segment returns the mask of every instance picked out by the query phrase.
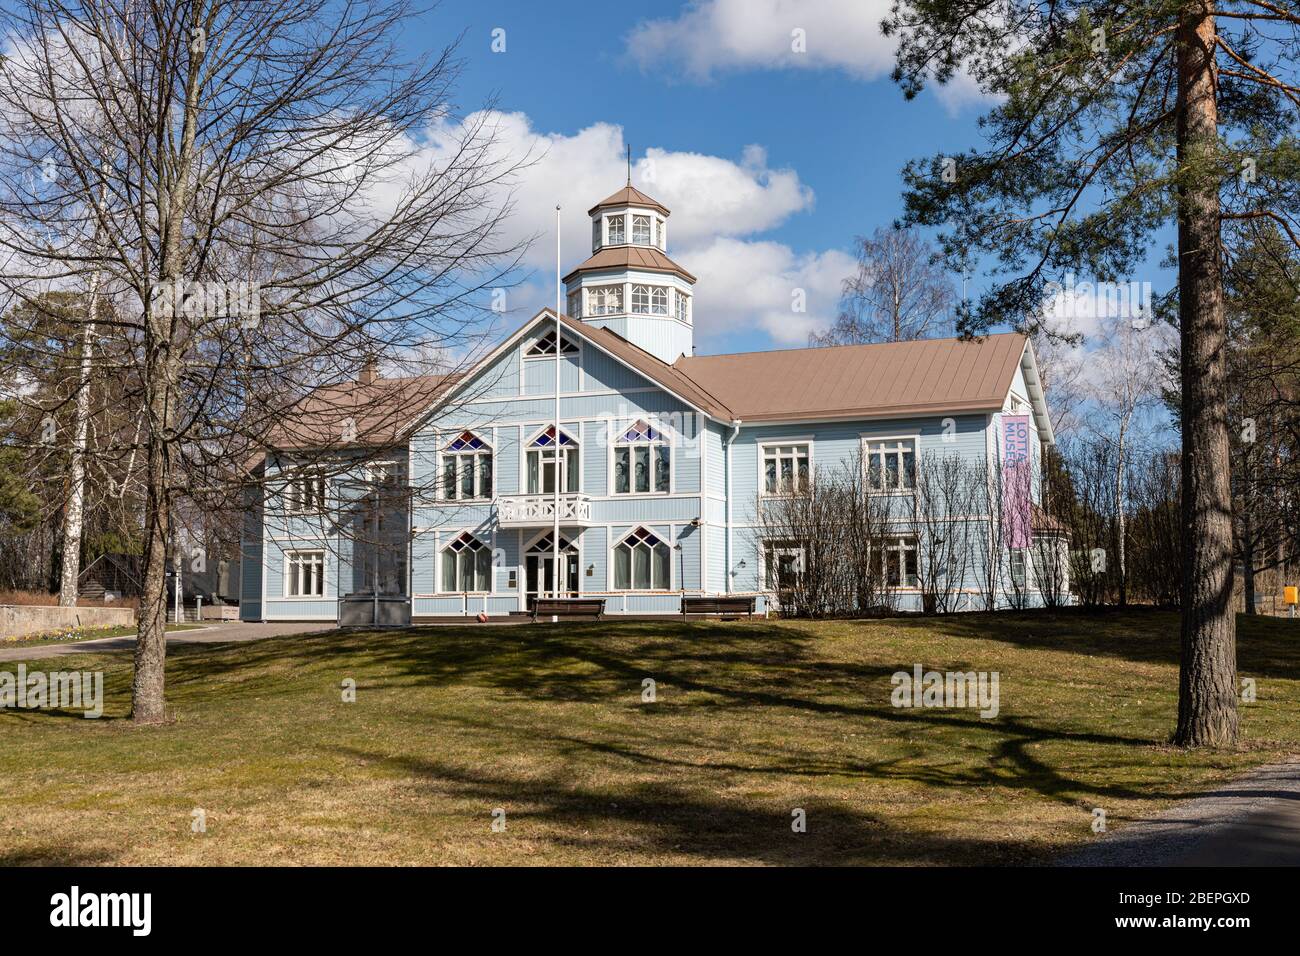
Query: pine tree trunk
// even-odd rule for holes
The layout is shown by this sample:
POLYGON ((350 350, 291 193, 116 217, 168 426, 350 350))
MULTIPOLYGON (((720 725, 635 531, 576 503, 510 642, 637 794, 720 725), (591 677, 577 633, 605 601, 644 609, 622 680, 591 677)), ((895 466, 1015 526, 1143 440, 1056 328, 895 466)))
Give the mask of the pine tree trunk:
POLYGON ((1218 143, 1214 7, 1210 0, 1198 0, 1185 5, 1178 32, 1178 77, 1177 132, 1180 169, 1184 178, 1179 190, 1178 252, 1181 356, 1182 482, 1182 610, 1179 709, 1174 743, 1185 746, 1235 746, 1237 738, 1235 619, 1232 606, 1233 551, 1225 363, 1226 327, 1221 266, 1219 184, 1215 155, 1218 143))

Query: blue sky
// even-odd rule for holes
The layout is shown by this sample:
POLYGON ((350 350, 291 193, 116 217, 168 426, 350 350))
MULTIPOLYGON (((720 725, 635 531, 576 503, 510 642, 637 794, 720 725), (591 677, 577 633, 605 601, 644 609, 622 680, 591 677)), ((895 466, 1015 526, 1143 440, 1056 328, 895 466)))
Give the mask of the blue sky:
POLYGON ((961 149, 974 142, 979 106, 969 94, 942 98, 929 91, 909 104, 888 77, 889 47, 875 29, 889 4, 875 0, 705 0, 701 3, 481 2, 448 0, 424 18, 412 44, 434 48, 463 29, 460 105, 469 110, 495 96, 498 110, 513 115, 509 143, 542 143, 548 155, 520 189, 518 227, 545 232, 530 260, 539 271, 510 304, 528 314, 554 299, 547 263, 553 261, 553 193, 564 191, 565 268, 575 264, 587 239, 586 208, 622 185, 621 144, 632 144, 636 184, 671 207, 670 254, 699 277, 696 317, 702 353, 802 345, 809 329, 832 319, 840 281, 848 271, 854 236, 891 222, 901 210, 899 169, 911 157, 961 149), (787 317, 792 286, 807 292, 808 315, 787 317), (712 178, 702 187, 716 207, 682 198, 705 172, 712 178), (557 152, 565 153, 563 187, 545 188, 558 174, 544 168, 557 152), (657 181, 644 181, 646 152, 657 157, 657 181), (805 30, 805 50, 791 50, 793 29, 805 30), (493 30, 504 30, 505 52, 493 52, 493 30))

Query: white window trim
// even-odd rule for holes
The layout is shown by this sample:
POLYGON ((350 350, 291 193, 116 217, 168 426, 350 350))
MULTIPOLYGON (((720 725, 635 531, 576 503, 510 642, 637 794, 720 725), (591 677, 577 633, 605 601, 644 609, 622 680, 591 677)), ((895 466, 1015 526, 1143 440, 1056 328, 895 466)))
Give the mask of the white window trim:
MULTIPOLYGON (((435 501, 442 503, 480 503, 493 501, 497 494, 497 460, 495 445, 474 429, 463 429, 452 433, 448 444, 458 439, 461 434, 469 432, 485 445, 485 449, 470 451, 449 451, 445 446, 440 448, 437 456, 435 476, 435 501), (445 459, 451 457, 475 457, 487 453, 492 459, 492 478, 493 490, 492 495, 484 496, 477 494, 473 497, 447 497, 444 470, 445 459)), ((481 491, 481 477, 476 473, 475 478, 476 492, 481 491)), ((457 485, 459 489, 459 464, 457 485)))
POLYGON ((787 445, 808 445, 808 458, 809 480, 812 481, 815 474, 815 443, 812 436, 802 436, 776 440, 764 439, 756 443, 756 468, 758 496, 765 499, 776 499, 793 497, 791 493, 770 493, 766 491, 765 474, 765 458, 767 449, 787 445))
MULTIPOLYGON (((532 443, 549 428, 554 424, 548 423, 538 428, 520 443, 518 495, 547 494, 543 492, 531 492, 527 491, 528 475, 527 464, 529 451, 543 451, 552 449, 535 449, 532 443)), ((574 446, 578 452, 578 486, 576 491, 561 490, 561 495, 583 494, 583 479, 584 457, 582 436, 584 420, 569 423, 561 422, 559 430, 567 434, 574 442, 574 446)), ((521 425, 519 430, 522 436, 525 425, 521 425)), ((494 470, 494 486, 496 482, 496 475, 494 470)), ((562 447, 557 444, 552 448, 562 447)))
MULTIPOLYGON (((534 338, 520 346, 521 356, 524 361, 547 361, 554 362, 556 353, 536 354, 529 354, 532 348, 542 339, 555 330, 553 321, 550 327, 534 338)), ((563 356, 572 356, 576 360, 581 356, 584 343, 580 337, 575 337, 566 330, 562 330, 561 341, 566 341, 577 347, 572 351, 559 353, 563 356)))
POLYGON ((603 231, 608 246, 624 245, 629 244, 630 229, 627 220, 628 212, 625 210, 617 213, 608 213, 603 215, 604 224, 603 231), (611 238, 612 234, 611 225, 614 219, 622 219, 623 233, 621 240, 615 241, 611 238))
POLYGON ((675 317, 670 294, 676 287, 671 285, 664 285, 646 282, 631 282, 628 289, 627 314, 631 315, 664 318, 675 317), (648 302, 647 308, 653 309, 653 299, 655 291, 662 291, 665 296, 665 312, 643 311, 637 311, 635 304, 635 294, 633 290, 638 287, 645 288, 648 302))
POLYGON ((282 494, 283 512, 286 517, 317 517, 329 514, 329 499, 332 482, 329 477, 323 473, 311 473, 301 472, 287 479, 282 494), (300 507, 293 503, 299 500, 293 488, 300 483, 317 481, 321 482, 321 505, 319 509, 308 507, 300 507))
MULTIPOLYGON (((616 541, 613 535, 613 526, 610 526, 609 540, 612 542, 608 549, 607 558, 607 581, 609 592, 624 595, 656 595, 669 594, 679 590, 676 565, 679 561, 676 549, 677 541, 674 534, 675 528, 671 529, 669 535, 664 535, 649 522, 630 525, 616 541), (664 589, 640 589, 635 587, 621 588, 617 586, 615 563, 615 555, 619 547, 638 531, 643 529, 658 538, 669 550, 668 573, 668 583, 664 589)), ((653 583, 653 565, 651 565, 651 575, 653 583)))
MULTIPOLYGON (((621 500, 640 497, 662 498, 676 494, 676 456, 675 449, 680 445, 676 433, 661 427, 648 416, 625 422, 615 433, 621 438, 638 421, 646 421, 648 425, 660 434, 660 439, 653 441, 625 442, 621 440, 608 441, 607 496, 612 500, 621 500), (666 446, 669 450, 669 482, 667 491, 654 490, 653 471, 651 477, 651 490, 646 492, 631 491, 619 493, 616 489, 616 463, 617 449, 624 447, 630 448, 643 445, 651 447, 651 462, 653 470, 654 457, 653 449, 657 446, 666 446)), ((629 475, 630 488, 633 483, 629 475)), ((694 498, 697 493, 690 493, 694 498)))
POLYGON ((296 548, 283 551, 282 580, 282 597, 291 600, 318 600, 327 599, 330 593, 329 582, 329 571, 328 548, 296 548), (298 556, 309 554, 321 554, 321 590, 320 594, 290 594, 290 568, 293 563, 292 559, 298 556))
POLYGON ((915 467, 919 468, 921 443, 919 432, 907 434, 890 435, 860 434, 860 449, 863 471, 862 479, 869 494, 875 496, 910 496, 915 494, 915 481, 911 488, 897 489, 874 489, 869 487, 870 466, 868 448, 873 443, 901 442, 912 441, 915 467))
MULTIPOLYGON (((920 564, 920 545, 915 532, 898 532, 885 535, 881 538, 883 545, 880 549, 887 553, 891 551, 900 552, 900 560, 904 560, 901 556, 904 551, 910 550, 916 555, 917 569, 917 581, 915 585, 900 584, 896 586, 890 585, 886 581, 882 581, 882 586, 896 592, 905 592, 912 593, 921 591, 922 578, 920 564), (899 546, 902 541, 911 541, 912 549, 904 549, 899 546)), ((882 559, 881 572, 887 576, 887 564, 882 559)), ((900 581, 905 575, 905 562, 900 567, 900 581)))
POLYGON ((481 548, 486 548, 490 554, 494 554, 494 544, 490 541, 486 542, 470 528, 441 533, 435 537, 436 559, 434 569, 434 582, 435 589, 430 596, 443 597, 459 595, 484 596, 493 596, 499 593, 496 586, 496 564, 490 564, 488 578, 489 590, 472 590, 467 592, 462 590, 448 591, 442 589, 444 559, 453 544, 463 536, 467 534, 480 544, 481 548), (442 534, 446 534, 445 540, 442 534))
POLYGON ((759 562, 759 574, 760 590, 766 593, 774 593, 768 582, 768 556, 769 550, 778 554, 794 554, 798 556, 798 574, 804 573, 806 562, 806 548, 801 545, 790 547, 771 547, 769 542, 764 541, 760 547, 759 562))

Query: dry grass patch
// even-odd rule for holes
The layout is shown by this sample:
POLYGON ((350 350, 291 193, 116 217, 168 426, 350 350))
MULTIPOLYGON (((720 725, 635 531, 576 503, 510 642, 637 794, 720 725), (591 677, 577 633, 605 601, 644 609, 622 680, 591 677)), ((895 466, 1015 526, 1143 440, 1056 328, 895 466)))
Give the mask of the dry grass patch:
POLYGON ((130 664, 128 655, 79 656, 58 666, 105 670, 109 699, 101 722, 37 712, 0 712, 0 863, 220 864, 1000 863, 1041 861, 1091 838, 1091 808, 1105 807, 1112 827, 1155 811, 1243 769, 1300 749, 1300 631, 1283 619, 1240 620, 1242 675, 1256 677, 1259 701, 1244 709, 1245 746, 1234 753, 1184 753, 1165 745, 1176 712, 1176 616, 1137 611, 1123 615, 1027 614, 868 622, 723 624, 666 622, 338 633, 169 649, 169 701, 174 723, 144 730, 128 723, 130 664), (890 675, 919 663, 930 669, 1000 672, 1000 714, 987 721, 971 710, 897 709, 890 705, 890 675), (643 678, 656 680, 657 702, 641 703, 643 678), (194 808, 206 811, 207 833, 190 832, 194 808), (807 833, 790 830, 794 808, 807 811, 807 833), (344 704, 339 684, 355 679, 358 701, 344 704), (506 811, 506 831, 491 830, 497 808, 506 811))

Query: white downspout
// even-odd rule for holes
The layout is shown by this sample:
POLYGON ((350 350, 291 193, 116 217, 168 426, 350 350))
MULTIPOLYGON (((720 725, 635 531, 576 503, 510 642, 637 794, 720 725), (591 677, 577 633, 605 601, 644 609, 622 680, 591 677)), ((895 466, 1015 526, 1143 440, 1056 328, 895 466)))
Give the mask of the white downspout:
POLYGON ((734 575, 733 530, 732 492, 733 458, 732 447, 742 424, 741 419, 732 419, 732 432, 727 442, 726 461, 726 588, 727 593, 732 593, 734 589, 733 581, 734 575))

